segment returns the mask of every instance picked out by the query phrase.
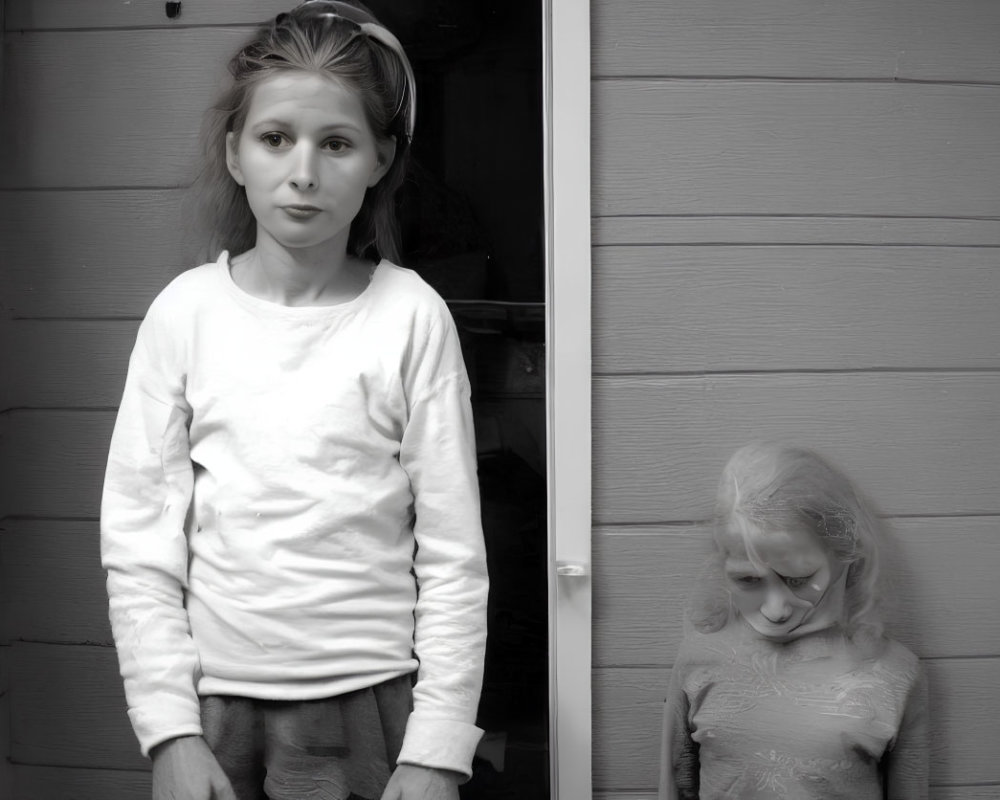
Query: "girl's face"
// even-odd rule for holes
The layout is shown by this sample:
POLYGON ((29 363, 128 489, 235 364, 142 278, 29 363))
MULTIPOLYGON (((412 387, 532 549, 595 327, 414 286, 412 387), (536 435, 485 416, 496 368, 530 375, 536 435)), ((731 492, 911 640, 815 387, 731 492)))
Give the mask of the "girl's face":
POLYGON ((289 250, 333 244, 346 250, 350 226, 361 207, 367 189, 375 185, 390 167, 395 149, 394 140, 379 141, 371 129, 358 94, 344 84, 326 76, 304 72, 286 72, 266 78, 254 88, 242 132, 227 134, 227 163, 233 179, 245 188, 248 202, 257 222, 259 247, 266 238, 289 250))
POLYGON ((839 619, 843 608, 843 592, 828 591, 844 574, 844 565, 837 561, 813 532, 804 529, 759 532, 752 535, 750 554, 742 536, 737 533, 726 534, 724 569, 735 607, 746 622, 763 637, 776 641, 788 641, 839 619))

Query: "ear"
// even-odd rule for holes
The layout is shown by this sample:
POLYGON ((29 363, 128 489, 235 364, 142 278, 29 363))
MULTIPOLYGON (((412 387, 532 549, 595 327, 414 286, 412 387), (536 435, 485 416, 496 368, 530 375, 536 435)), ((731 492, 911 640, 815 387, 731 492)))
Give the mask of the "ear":
POLYGON ((228 171, 238 185, 245 186, 245 181, 239 163, 239 159, 237 147, 237 135, 233 132, 226 133, 226 162, 228 171))
POLYGON ((367 184, 369 188, 374 187, 389 170, 394 160, 396 149, 396 138, 392 136, 382 140, 376 140, 377 156, 376 166, 371 175, 367 184))

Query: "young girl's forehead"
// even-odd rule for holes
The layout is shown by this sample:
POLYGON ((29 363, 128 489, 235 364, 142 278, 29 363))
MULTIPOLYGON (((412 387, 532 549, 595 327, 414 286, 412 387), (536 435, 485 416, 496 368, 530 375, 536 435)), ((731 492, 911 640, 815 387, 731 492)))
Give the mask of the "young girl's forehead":
POLYGON ((772 529, 765 529, 755 526, 730 527, 723 530, 720 540, 721 547, 727 558, 733 561, 748 561, 753 563, 772 562, 788 563, 821 559, 826 558, 827 550, 816 534, 804 527, 791 526, 772 529))
POLYGON ((359 96, 357 88, 351 83, 327 72, 299 69, 284 69, 275 71, 257 81, 249 93, 251 102, 262 95, 268 98, 300 98, 323 93, 331 89, 359 96))
POLYGON ((291 115, 302 121, 330 124, 349 124, 367 131, 370 127, 360 95, 349 83, 318 73, 296 70, 276 73, 261 80, 254 88, 249 100, 244 126, 251 126, 263 120, 287 120, 291 115))

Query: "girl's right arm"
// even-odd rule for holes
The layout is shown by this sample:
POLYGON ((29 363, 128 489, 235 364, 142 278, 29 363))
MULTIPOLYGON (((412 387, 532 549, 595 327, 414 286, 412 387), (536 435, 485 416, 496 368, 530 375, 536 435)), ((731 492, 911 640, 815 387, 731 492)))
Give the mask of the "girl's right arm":
POLYGON ((699 772, 698 745, 692 738, 688 722, 689 702, 683 687, 684 668, 679 654, 673 667, 666 700, 664 704, 660 761, 660 776, 658 800, 697 800, 699 789, 699 772))
POLYGON ((198 662, 184 604, 188 559, 185 523, 192 495, 193 474, 188 441, 189 407, 184 399, 181 361, 160 295, 143 323, 131 358, 123 396, 111 443, 101 508, 101 546, 110 603, 110 619, 118 653, 131 720, 144 755, 157 744, 181 735, 201 735, 199 702, 195 690, 198 662))

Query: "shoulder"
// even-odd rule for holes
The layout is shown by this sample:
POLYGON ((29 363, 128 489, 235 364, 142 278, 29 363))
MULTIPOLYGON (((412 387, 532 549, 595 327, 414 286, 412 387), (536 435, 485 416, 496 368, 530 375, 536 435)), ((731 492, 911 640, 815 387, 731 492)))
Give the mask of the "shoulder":
POLYGON ((926 705, 927 691, 927 679, 924 667, 917 655, 904 645, 896 641, 883 636, 878 653, 867 657, 864 664, 854 671, 856 675, 864 675, 873 687, 879 687, 884 698, 891 698, 901 712, 906 708, 921 709, 926 705))
POLYGON ((730 623, 720 629, 708 633, 692 629, 687 631, 678 650, 675 666, 687 670, 691 670, 719 664, 731 659, 744 643, 740 630, 734 625, 730 623))
POLYGON ((907 647, 894 639, 885 638, 883 647, 879 655, 879 661, 889 668, 909 673, 917 671, 920 667, 919 657, 907 647))
POLYGON ((408 310, 412 314, 433 319, 450 318, 450 312, 444 299, 414 270, 398 266, 388 261, 382 261, 378 269, 379 303, 396 311, 408 310))
POLYGON ((181 273, 159 292, 152 302, 147 313, 147 317, 174 317, 179 314, 184 314, 220 295, 221 284, 219 277, 220 263, 210 262, 181 273))
POLYGON ((886 675, 894 677, 899 683, 909 688, 916 686, 924 681, 924 671, 918 656, 900 642, 890 639, 885 639, 883 648, 877 659, 878 666, 886 675))
POLYGON ((139 339, 147 348, 165 354, 171 351, 183 351, 194 329, 197 317, 215 305, 224 292, 219 276, 220 265, 217 261, 187 270, 176 277, 154 298, 147 311, 139 330, 139 339))
POLYGON ((407 347, 418 359, 424 352, 454 349, 457 345, 458 336, 455 321, 445 300, 421 277, 414 271, 383 261, 380 265, 374 281, 369 307, 371 319, 385 331, 396 331, 407 340, 407 347))

